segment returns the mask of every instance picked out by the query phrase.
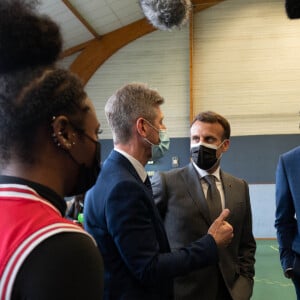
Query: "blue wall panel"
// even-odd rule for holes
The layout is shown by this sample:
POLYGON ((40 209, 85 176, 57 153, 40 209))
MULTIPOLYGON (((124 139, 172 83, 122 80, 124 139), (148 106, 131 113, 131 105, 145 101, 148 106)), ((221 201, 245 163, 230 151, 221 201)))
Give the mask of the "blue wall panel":
MULTIPOLYGON (((296 134, 292 135, 268 135, 252 136, 232 137, 229 151, 222 156, 222 168, 233 175, 244 179, 250 184, 269 184, 275 182, 275 171, 279 155, 299 145, 300 145, 300 135, 296 134)), ((189 138, 171 138, 170 149, 166 156, 150 165, 145 166, 148 171, 168 170, 172 168, 172 157, 177 156, 179 160, 179 167, 186 165, 189 161, 189 154, 190 142, 189 138)), ((106 158, 113 147, 112 140, 101 140, 101 145, 102 161, 106 158)))
POLYGON ((300 135, 295 134, 293 135, 266 135, 254 136, 232 137, 231 140, 231 145, 229 151, 225 153, 222 162, 222 168, 226 171, 238 177, 243 178, 250 184, 261 183, 275 183, 275 173, 279 155, 299 145, 300 145, 300 135))

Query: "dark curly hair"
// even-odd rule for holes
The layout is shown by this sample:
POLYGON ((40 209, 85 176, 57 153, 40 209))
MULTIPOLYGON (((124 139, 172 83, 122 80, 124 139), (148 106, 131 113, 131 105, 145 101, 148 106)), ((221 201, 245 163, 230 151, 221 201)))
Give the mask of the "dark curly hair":
POLYGON ((43 66, 53 63, 58 57, 62 48, 62 39, 58 25, 46 16, 40 16, 35 11, 34 4, 38 1, 6 0, 0 0, 0 73, 5 73, 8 71, 20 70, 26 67, 43 66))
POLYGON ((88 109, 81 104, 86 97, 81 80, 66 70, 56 68, 55 63, 62 49, 61 35, 58 26, 46 16, 39 16, 34 9, 35 1, 7 0, 0 0, 0 129, 0 163, 3 167, 10 159, 12 152, 25 162, 34 163, 34 151, 36 144, 37 131, 43 128, 50 134, 52 117, 62 114, 70 117, 77 127, 82 128, 83 112, 88 109))

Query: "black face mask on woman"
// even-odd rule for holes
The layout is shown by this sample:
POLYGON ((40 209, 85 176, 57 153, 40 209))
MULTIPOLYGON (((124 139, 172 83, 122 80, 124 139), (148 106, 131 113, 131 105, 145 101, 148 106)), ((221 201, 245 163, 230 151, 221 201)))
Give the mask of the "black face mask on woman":
POLYGON ((207 144, 202 142, 192 145, 191 146, 191 155, 192 159, 197 166, 201 169, 206 170, 208 170, 214 167, 219 160, 221 158, 217 158, 216 154, 218 149, 221 147, 224 142, 224 141, 218 146, 211 144, 207 144))
POLYGON ((96 141, 84 133, 83 133, 89 140, 95 143, 96 147, 95 156, 92 164, 89 168, 84 164, 79 164, 69 152, 68 152, 74 162, 79 165, 79 169, 78 180, 75 187, 74 188, 67 196, 71 196, 76 195, 83 194, 91 188, 95 183, 100 172, 101 168, 101 146, 100 142, 96 141))

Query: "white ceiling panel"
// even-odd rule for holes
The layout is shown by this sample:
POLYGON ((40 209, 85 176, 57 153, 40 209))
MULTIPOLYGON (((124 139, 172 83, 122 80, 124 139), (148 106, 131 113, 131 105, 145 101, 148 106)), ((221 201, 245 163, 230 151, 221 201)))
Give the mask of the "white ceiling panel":
MULTIPOLYGON (((70 4, 93 29, 100 36, 120 28, 140 19, 144 18, 144 16, 137 0, 68 0, 70 4)), ((75 15, 64 3, 62 0, 40 0, 40 5, 38 8, 39 11, 48 15, 61 26, 64 42, 64 50, 93 39, 94 35, 89 31, 75 15)))
MULTIPOLYGON (((66 50, 91 40, 98 36, 102 36, 134 22, 145 18, 139 3, 140 0, 37 0, 41 3, 38 8, 40 12, 47 14, 60 25, 64 41, 63 50, 66 50)), ((192 0, 198 3, 205 0, 192 0)), ((206 1, 211 2, 211 0, 206 1)))
POLYGON ((63 49, 67 49, 87 41, 93 38, 93 36, 87 29, 69 9, 61 0, 41 0, 37 10, 48 15, 56 22, 60 25, 63 38, 64 42, 63 49))

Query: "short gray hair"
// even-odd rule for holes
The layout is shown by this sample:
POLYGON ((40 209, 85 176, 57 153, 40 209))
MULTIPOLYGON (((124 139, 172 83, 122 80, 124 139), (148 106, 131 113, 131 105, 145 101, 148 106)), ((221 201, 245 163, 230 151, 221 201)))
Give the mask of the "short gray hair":
POLYGON ((146 84, 140 83, 130 83, 117 90, 108 100, 105 106, 105 114, 112 131, 115 144, 122 143, 126 143, 131 138, 133 126, 138 118, 142 117, 151 122, 156 118, 155 108, 164 103, 164 98, 155 90, 149 88, 146 84))

